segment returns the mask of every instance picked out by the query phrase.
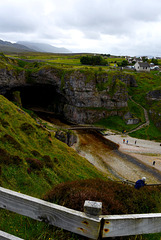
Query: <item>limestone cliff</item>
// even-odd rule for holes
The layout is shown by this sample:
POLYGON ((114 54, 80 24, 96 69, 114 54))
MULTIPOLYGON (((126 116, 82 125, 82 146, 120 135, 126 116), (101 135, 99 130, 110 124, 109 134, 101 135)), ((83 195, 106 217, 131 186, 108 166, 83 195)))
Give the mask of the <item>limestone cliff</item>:
POLYGON ((154 122, 155 126, 160 130, 161 130, 161 90, 159 89, 158 89, 148 92, 147 97, 146 97, 149 108, 149 113, 151 117, 154 122))
MULTIPOLYGON (((92 123, 111 115, 118 115, 122 116, 126 110, 128 97, 127 86, 137 86, 133 76, 120 72, 95 72, 91 70, 67 70, 50 67, 44 67, 35 71, 20 71, 16 72, 8 69, 0 69, 0 93, 6 95, 10 92, 17 90, 27 87, 31 89, 35 86, 35 98, 39 95, 39 86, 51 86, 50 92, 53 88, 53 93, 51 93, 51 98, 53 95, 53 100, 50 101, 50 109, 62 115, 69 121, 77 123, 92 123)), ((29 98, 31 98, 30 90, 28 93, 29 98)), ((46 98, 49 92, 45 92, 46 98)))

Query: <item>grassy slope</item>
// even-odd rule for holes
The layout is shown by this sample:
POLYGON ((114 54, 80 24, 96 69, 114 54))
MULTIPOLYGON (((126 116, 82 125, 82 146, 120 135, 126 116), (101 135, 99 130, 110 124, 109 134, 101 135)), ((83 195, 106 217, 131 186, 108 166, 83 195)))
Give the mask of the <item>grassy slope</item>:
MULTIPOLYGON (((153 101, 153 104, 149 105, 146 100, 146 94, 150 91, 160 88, 161 84, 161 73, 160 73, 157 71, 152 71, 149 73, 143 73, 145 72, 138 73, 136 72, 132 74, 135 76, 138 86, 139 87, 129 89, 129 92, 135 101, 139 103, 149 111, 150 109, 155 112, 160 113, 160 101, 153 101)), ((160 141, 161 139, 161 133, 159 129, 157 129, 152 120, 151 118, 150 120, 150 125, 138 131, 131 134, 131 136, 151 140, 155 140, 160 141)))
MULTIPOLYGON (((54 186, 60 183, 69 182, 75 180, 91 178, 104 178, 95 168, 84 159, 80 157, 71 149, 54 138, 54 134, 50 134, 39 126, 30 116, 8 101, 4 97, 0 96, 0 169, 0 185, 4 187, 25 193, 40 198, 54 186)), ((5 231, 23 238, 32 240, 33 239, 83 239, 76 236, 55 228, 52 228, 43 223, 40 223, 4 210, 0 210, 1 230, 5 231)), ((160 83, 160 77, 156 76, 152 72, 150 76, 144 73, 138 74, 136 73, 138 88, 132 90, 131 94, 137 102, 144 103, 146 104, 144 100, 146 92, 152 89, 152 86, 156 88, 160 83)), ((22 61, 14 61, 14 66, 6 58, 6 64, 3 59, 1 68, 5 67, 10 68, 15 67, 15 62, 20 69, 27 68, 32 69, 33 65, 32 63, 27 64, 22 61)), ((125 128, 120 119, 114 118, 108 122, 109 125, 114 122, 114 128, 120 124, 120 129, 125 128)), ((138 108, 132 104, 129 104, 129 108, 133 111, 134 114, 141 116, 142 114, 138 108)), ((148 235, 147 238, 136 238, 139 239, 160 239, 160 235, 154 234, 154 238, 152 235, 148 235)), ((64 61, 58 57, 59 63, 64 65, 63 67, 68 65, 68 57, 64 61)), ((45 63, 40 63, 34 67, 39 67, 45 63)), ((143 137, 147 136, 147 131, 141 136, 143 137)), ((160 193, 157 196, 159 203, 160 199, 160 193)), ((76 66, 79 67, 78 60, 76 57, 77 62, 76 66)), ((153 132, 152 137, 156 135, 156 132, 153 132)), ((54 59, 55 65, 58 60, 54 59)), ((75 59, 70 61, 73 62, 73 67, 75 59)), ((148 131, 152 132, 150 127, 148 131)), ((135 239, 130 237, 129 239, 135 239)), ((122 194, 124 195, 123 189, 122 194)), ((155 192, 154 195, 156 199, 155 192)))
MULTIPOLYGON (((82 179, 95 178, 105 178, 98 170, 85 159, 81 157, 72 149, 65 144, 61 142, 54 137, 54 133, 50 133, 38 125, 36 121, 18 107, 0 95, 0 173, 0 186, 24 193, 36 197, 40 198, 55 185, 59 183, 82 179)), ((1 230, 3 230, 26 239, 35 239, 42 234, 47 234, 43 228, 48 228, 42 223, 38 223, 4 210, 0 210, 1 230)), ((50 239, 48 238, 39 238, 42 239, 50 239)), ((49 234, 52 235, 52 230, 49 234)))
MULTIPOLYGON (((120 209, 126 212, 125 206, 129 211, 128 203, 130 207, 130 213, 160 211, 160 188, 156 191, 150 189, 146 190, 140 194, 137 194, 137 190, 115 183, 98 180, 92 180, 83 182, 83 179, 94 178, 105 179, 105 177, 83 158, 79 156, 70 148, 61 142, 54 138, 54 133, 51 134, 46 130, 42 128, 25 112, 2 96, 0 96, 0 169, 0 185, 7 188, 41 198, 51 191, 55 198, 55 202, 59 203, 72 208, 78 208, 75 206, 82 206, 85 197, 91 200, 102 201, 105 209, 113 214, 120 213, 120 209), (33 159, 37 159, 37 163, 30 161, 26 161, 28 158, 33 159), (53 187, 56 187, 56 193, 52 191, 53 187), (124 206, 121 206, 122 202, 124 202, 124 206), (72 181, 77 180, 76 183, 72 181), (148 197, 150 193, 151 198, 148 197), (76 187, 77 191, 74 190, 76 187)), ((57 228, 51 227, 44 223, 35 221, 31 219, 0 209, 1 230, 5 231, 19 237, 30 240, 43 239, 67 240, 68 239, 79 240, 84 238, 57 228)), ((148 235, 137 239, 148 239, 148 237, 154 235, 148 235)), ((155 240, 160 239, 160 234, 155 235, 155 240)), ((136 239, 126 237, 121 239, 136 239)))
MULTIPOLYGON (((161 73, 153 71, 149 73, 140 72, 142 73, 133 72, 129 72, 135 77, 138 87, 131 87, 128 89, 129 93, 136 102, 143 106, 147 110, 151 109, 158 113, 160 113, 160 101, 153 101, 153 105, 152 103, 151 106, 148 105, 146 99, 146 94, 150 91, 157 89, 159 89, 161 85, 161 73)), ((153 121, 150 118, 150 125, 142 129, 132 133, 131 136, 144 139, 161 141, 161 134, 160 130, 156 128, 153 121)), ((126 125, 122 118, 118 116, 115 117, 109 117, 108 119, 104 119, 99 122, 98 125, 104 126, 110 129, 116 130, 122 132, 123 128, 129 131, 134 128, 136 128, 136 125, 126 125)), ((135 117, 139 118, 141 122, 139 123, 144 123, 145 120, 144 117, 143 109, 136 104, 129 100, 128 102, 128 106, 129 110, 135 117)))

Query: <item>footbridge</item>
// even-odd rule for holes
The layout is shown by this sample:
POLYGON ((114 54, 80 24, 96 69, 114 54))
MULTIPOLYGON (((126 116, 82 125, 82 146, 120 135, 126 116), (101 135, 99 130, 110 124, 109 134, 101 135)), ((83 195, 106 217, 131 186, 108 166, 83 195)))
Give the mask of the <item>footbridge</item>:
POLYGON ((66 129, 71 130, 91 130, 100 131, 104 131, 107 129, 100 127, 89 125, 74 125, 69 127, 66 129))

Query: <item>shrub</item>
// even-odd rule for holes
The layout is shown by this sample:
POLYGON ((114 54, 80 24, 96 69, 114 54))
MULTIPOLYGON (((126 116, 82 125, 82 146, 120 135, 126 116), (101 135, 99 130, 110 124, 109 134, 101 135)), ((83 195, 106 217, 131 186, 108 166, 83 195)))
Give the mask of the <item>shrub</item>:
POLYGON ((156 212, 156 202, 153 194, 150 188, 146 187, 140 190, 139 191, 130 186, 125 185, 120 183, 109 181, 105 181, 98 179, 91 179, 89 180, 84 180, 65 183, 61 183, 55 187, 44 196, 44 200, 56 203, 79 211, 83 211, 83 208, 85 200, 97 201, 103 203, 103 208, 102 210, 103 214, 124 214, 156 212))
POLYGON ((41 155, 38 151, 34 150, 32 150, 31 153, 36 157, 41 157, 41 155))
POLYGON ((11 145, 18 150, 21 150, 22 148, 20 143, 14 138, 10 135, 9 134, 5 134, 2 138, 1 136, 1 141, 4 142, 6 142, 11 145))
POLYGON ((43 164, 40 160, 32 158, 26 158, 26 162, 30 165, 30 169, 33 170, 41 170, 43 168, 43 164))
POLYGON ((8 165, 12 164, 19 165, 22 161, 22 159, 18 156, 11 155, 4 149, 0 148, 0 163, 3 164, 8 165))
POLYGON ((0 124, 5 128, 9 126, 9 124, 6 120, 2 119, 0 119, 0 124))
POLYGON ((52 160, 51 160, 50 156, 46 155, 44 155, 43 158, 44 164, 45 162, 46 167, 51 168, 53 168, 53 164, 54 165, 52 160))
POLYGON ((23 123, 21 126, 21 130, 24 132, 28 135, 32 134, 35 130, 35 129, 31 124, 27 123, 23 123))
POLYGON ((81 64, 90 65, 107 65, 107 62, 103 57, 99 56, 82 56, 80 59, 81 64))

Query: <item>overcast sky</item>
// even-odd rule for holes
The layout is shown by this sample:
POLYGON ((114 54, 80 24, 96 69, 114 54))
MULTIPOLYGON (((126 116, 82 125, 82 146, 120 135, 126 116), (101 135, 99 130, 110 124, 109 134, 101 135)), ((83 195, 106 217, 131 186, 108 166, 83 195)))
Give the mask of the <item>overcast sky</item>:
POLYGON ((0 39, 13 42, 20 41, 27 41, 47 43, 57 47, 64 47, 74 52, 85 52, 102 53, 120 55, 154 55, 161 56, 161 0, 0 0, 0 39))

